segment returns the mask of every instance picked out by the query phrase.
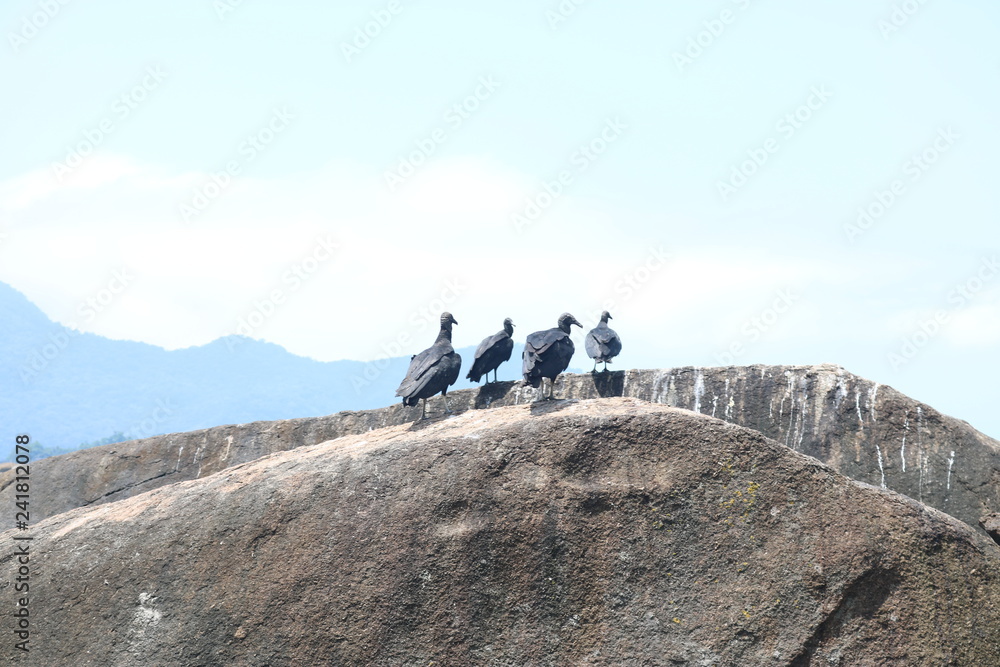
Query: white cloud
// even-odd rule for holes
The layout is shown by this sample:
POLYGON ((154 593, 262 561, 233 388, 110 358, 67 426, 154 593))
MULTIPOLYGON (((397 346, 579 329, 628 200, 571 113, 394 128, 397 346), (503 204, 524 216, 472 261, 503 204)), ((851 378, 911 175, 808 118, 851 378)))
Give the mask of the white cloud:
POLYGON ((474 345, 510 315, 518 325, 517 338, 553 325, 559 313, 570 310, 589 327, 603 308, 611 308, 618 327, 635 351, 677 346, 714 352, 740 337, 741 326, 768 307, 781 290, 790 290, 801 299, 767 336, 772 343, 815 335, 829 317, 827 299, 851 300, 871 280, 913 269, 881 261, 806 258, 761 247, 673 246, 670 230, 697 220, 669 221, 625 230, 623 212, 595 205, 582 185, 566 192, 521 234, 509 218, 538 187, 534 180, 486 159, 446 158, 428 164, 392 194, 378 172, 349 162, 332 162, 319 170, 276 178, 238 177, 197 218, 185 223, 177 208, 211 177, 206 173, 166 174, 155 168, 112 156, 96 159, 80 168, 79 178, 55 188, 37 172, 0 185, 0 201, 11 218, 9 237, 0 248, 0 278, 24 291, 52 317, 109 337, 137 339, 171 348, 202 344, 232 332, 256 310, 274 311, 251 334, 283 345, 293 352, 324 360, 383 357, 393 341, 407 340, 403 354, 419 351, 433 340, 433 309, 449 308, 457 316, 456 345, 474 345), (92 321, 79 322, 79 304, 103 289, 115 271, 125 267, 136 276, 126 292, 92 321), (341 249, 293 288, 286 273, 309 256, 319 238, 332 238, 341 249), (284 300, 272 310, 266 303, 276 289, 284 300), (457 284, 460 292, 450 300, 442 298, 457 284), (663 251, 671 256, 662 266, 656 256, 663 251), (31 196, 16 194, 23 184, 31 196))
POLYGON ((465 216, 480 215, 493 216, 511 211, 520 203, 524 192, 531 184, 518 174, 508 172, 499 165, 483 160, 464 157, 440 159, 419 170, 398 188, 391 204, 395 212, 403 214, 420 214, 428 216, 465 216))
POLYGON ((989 304, 980 304, 952 313, 944 330, 945 338, 957 346, 968 347, 994 347, 1000 343, 1000 309, 996 307, 997 299, 989 299, 989 304))

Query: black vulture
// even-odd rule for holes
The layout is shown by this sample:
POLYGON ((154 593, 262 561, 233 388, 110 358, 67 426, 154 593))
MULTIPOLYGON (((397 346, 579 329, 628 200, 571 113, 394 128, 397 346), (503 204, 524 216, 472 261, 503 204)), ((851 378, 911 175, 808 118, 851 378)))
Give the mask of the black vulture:
POLYGON ((621 340, 618 334, 608 326, 608 320, 613 319, 608 311, 603 311, 599 325, 587 334, 585 341, 585 346, 588 356, 595 359, 594 373, 598 362, 604 362, 603 372, 607 372, 607 363, 620 353, 622 347, 621 340))
POLYGON ((524 385, 538 388, 541 383, 541 396, 545 395, 544 378, 550 378, 550 388, 548 398, 552 398, 552 387, 558 375, 567 369, 576 348, 569 336, 571 325, 583 326, 570 314, 565 312, 559 318, 556 328, 532 333, 527 337, 523 354, 523 369, 524 385))
POLYGON ((402 396, 404 406, 415 406, 418 400, 423 399, 421 419, 426 417, 426 399, 440 392, 444 398, 446 411, 450 411, 446 396, 448 387, 456 382, 459 376, 462 358, 454 350, 451 343, 452 335, 452 325, 458 323, 450 313, 444 312, 440 319, 440 331, 434 343, 431 347, 412 357, 407 373, 396 392, 395 396, 402 396))
POLYGON ((484 374, 486 378, 486 383, 489 383, 488 375, 490 371, 494 371, 494 381, 497 380, 496 369, 504 362, 509 361, 513 347, 512 335, 514 327, 511 318, 506 318, 503 323, 503 330, 483 340, 478 347, 475 353, 474 362, 466 378, 478 383, 484 374))

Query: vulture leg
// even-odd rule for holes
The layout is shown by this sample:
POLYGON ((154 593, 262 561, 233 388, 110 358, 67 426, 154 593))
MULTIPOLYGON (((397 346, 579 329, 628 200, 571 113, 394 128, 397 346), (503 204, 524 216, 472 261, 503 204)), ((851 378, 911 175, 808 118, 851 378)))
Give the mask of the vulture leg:
POLYGON ((444 398, 445 408, 445 412, 450 413, 451 413, 450 407, 448 403, 446 394, 442 394, 443 400, 444 398))
POLYGON ((596 367, 598 362, 596 358, 595 357, 595 362, 593 370, 592 368, 592 373, 596 372, 596 367))
POLYGON ((425 419, 426 417, 426 398, 422 400, 422 409, 421 420, 425 419))

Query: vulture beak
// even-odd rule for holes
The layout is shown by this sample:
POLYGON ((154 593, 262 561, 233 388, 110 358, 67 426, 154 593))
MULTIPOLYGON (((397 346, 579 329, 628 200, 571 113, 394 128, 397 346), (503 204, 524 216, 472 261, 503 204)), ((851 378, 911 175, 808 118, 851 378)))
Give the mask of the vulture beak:
POLYGON ((575 319, 577 318, 573 318, 571 325, 574 324, 579 327, 582 328, 583 328, 583 326, 580 322, 575 319))

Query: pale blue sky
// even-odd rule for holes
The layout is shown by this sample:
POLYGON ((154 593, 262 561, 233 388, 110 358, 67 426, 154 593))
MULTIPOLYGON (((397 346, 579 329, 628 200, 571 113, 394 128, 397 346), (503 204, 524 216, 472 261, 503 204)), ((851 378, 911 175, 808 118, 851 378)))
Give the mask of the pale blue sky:
POLYGON ((755 1, 686 3, 584 1, 554 29, 547 14, 561 3, 512 0, 499 6, 460 2, 268 3, 246 0, 220 18, 213 1, 67 3, 32 34, 45 2, 7 2, 1 10, 0 85, 6 100, 0 113, 0 279, 17 287, 57 321, 111 337, 142 340, 172 348, 201 344, 235 331, 256 310, 268 313, 250 333, 315 359, 377 359, 402 338, 401 353, 416 352, 432 340, 420 314, 458 282, 458 295, 443 302, 457 317, 456 344, 473 345, 511 315, 521 337, 570 310, 583 320, 609 300, 625 345, 619 368, 720 363, 732 345, 744 346, 735 363, 838 363, 1000 435, 994 404, 1000 280, 987 261, 997 252, 1000 58, 1000 7, 982 0, 941 3, 755 1), (570 182, 539 218, 519 233, 511 219, 565 170, 570 182), (850 242, 844 228, 896 181, 898 194, 885 214, 850 242), (200 214, 184 219, 181 210, 231 161, 240 170, 200 214), (348 63, 342 48, 374 13, 391 14, 391 21, 348 63), (393 192, 383 176, 423 142, 433 153, 393 192), (751 151, 768 158, 726 201, 718 190, 751 151), (112 128, 81 164, 59 177, 58 161, 102 128, 112 128), (133 278, 92 318, 79 305, 102 294, 123 267, 133 278), (765 330, 757 325, 783 289, 796 296, 765 330), (919 8, 890 33, 878 26, 903 4, 919 8), (613 139, 592 162, 577 151, 603 133, 613 139), (478 91, 475 108, 459 125, 447 111, 478 91), (682 68, 675 57, 700 35, 703 52, 682 68), (339 252, 330 260, 316 260, 320 238, 335 238, 339 252), (971 298, 956 298, 953 290, 982 273, 984 281, 971 298), (643 267, 659 247, 671 258, 647 275, 643 267), (285 279, 303 261, 317 261, 305 281, 285 279), (943 324, 924 340, 919 326, 941 312, 943 324), (907 162, 926 150, 937 160, 924 171, 907 162), (273 141, 253 150, 246 137, 271 131, 273 141), (792 134, 781 120, 797 111, 807 117, 792 134), (907 341, 919 348, 911 361, 893 363, 907 341), (129 109, 120 98, 139 86, 129 109))

